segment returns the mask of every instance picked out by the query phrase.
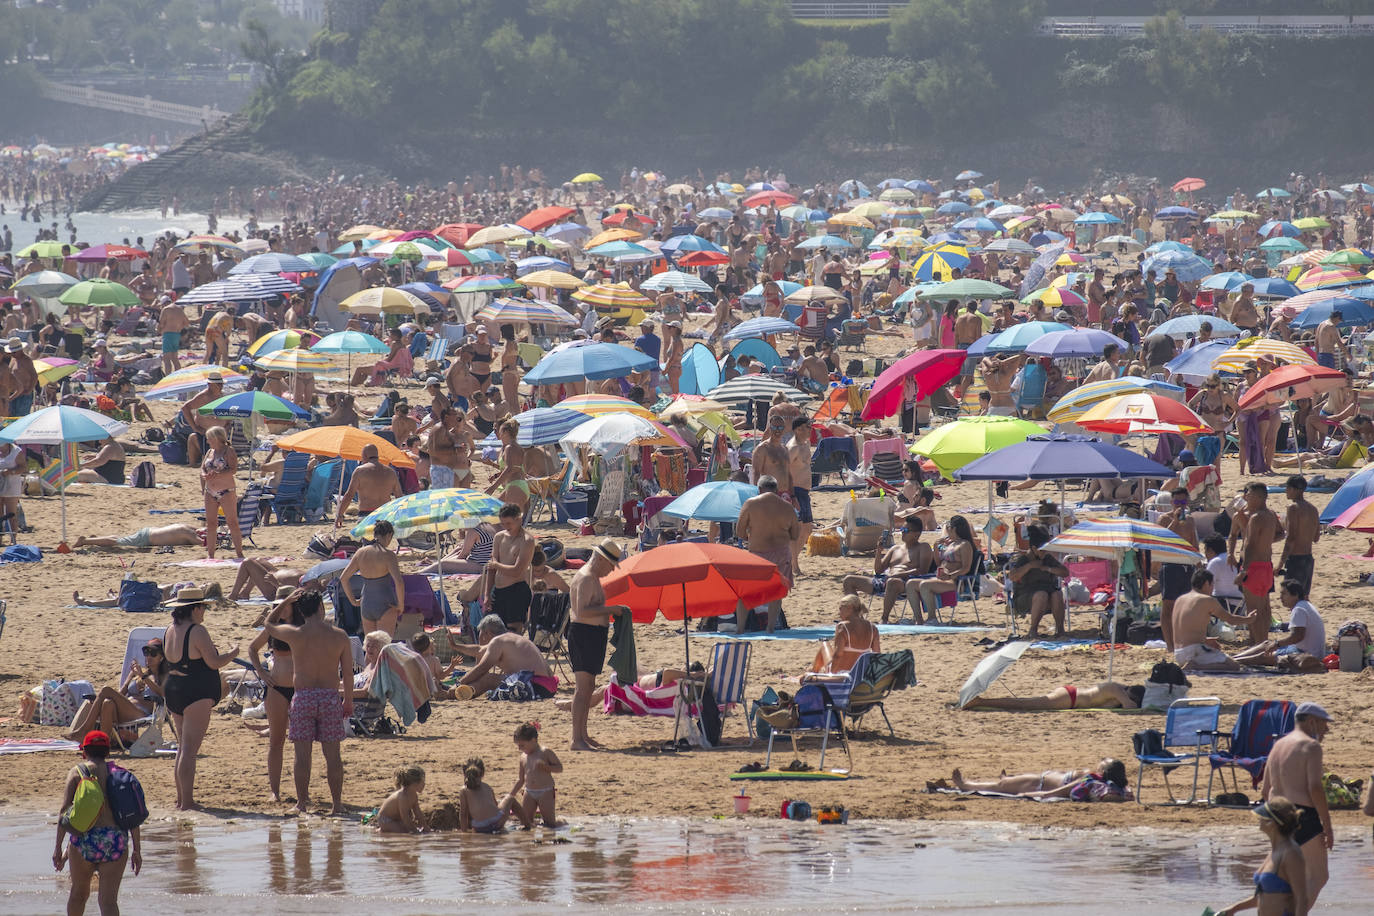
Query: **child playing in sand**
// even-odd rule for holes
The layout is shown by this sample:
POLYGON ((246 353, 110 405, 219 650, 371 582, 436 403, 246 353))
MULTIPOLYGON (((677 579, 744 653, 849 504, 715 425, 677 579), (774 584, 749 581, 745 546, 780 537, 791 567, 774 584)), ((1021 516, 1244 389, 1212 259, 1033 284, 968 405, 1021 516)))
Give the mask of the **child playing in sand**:
POLYGON ((493 789, 484 782, 485 768, 482 758, 469 758, 464 770, 465 787, 460 791, 459 830, 493 834, 503 832, 505 824, 514 807, 513 799, 508 797, 498 804, 493 789))
POLYGON ((539 744, 538 725, 532 722, 528 722, 515 729, 514 741, 521 754, 518 779, 508 798, 513 802, 522 786, 526 792, 517 812, 527 828, 532 827, 536 810, 541 817, 545 826, 554 827, 557 823, 555 816, 555 787, 552 775, 563 771, 563 766, 554 752, 539 744))
POLYGON ((425 831, 425 822, 419 807, 419 794, 424 791, 426 776, 424 769, 413 765, 397 769, 395 773, 396 789, 383 803, 378 812, 377 825, 382 833, 421 833, 425 831))

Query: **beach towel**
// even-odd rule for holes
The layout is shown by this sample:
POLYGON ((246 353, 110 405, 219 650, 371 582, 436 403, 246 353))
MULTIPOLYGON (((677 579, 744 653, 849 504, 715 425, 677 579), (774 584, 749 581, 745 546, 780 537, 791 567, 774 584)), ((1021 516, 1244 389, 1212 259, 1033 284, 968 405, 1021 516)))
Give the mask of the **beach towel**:
POLYGON ((0 566, 15 563, 41 562, 42 554, 39 548, 29 545, 12 545, 0 552, 0 566))
MULTIPOLYGON (((701 632, 691 634, 697 638, 716 638, 766 640, 808 640, 829 639, 834 636, 834 627, 796 627, 785 630, 778 630, 771 634, 762 631, 741 633, 701 632)), ((986 626, 948 626, 925 624, 878 624, 878 632, 884 636, 909 635, 946 635, 993 630, 998 627, 986 626)))
POLYGON ((1066 651, 1076 647, 1094 645, 1102 640, 1084 639, 1047 639, 1034 641, 1028 648, 1044 651, 1066 651))
POLYGON ((430 668, 422 657, 401 643, 391 643, 381 651, 377 666, 368 686, 369 694, 375 699, 390 703, 405 726, 412 725, 418 718, 422 723, 429 715, 428 703, 436 688, 430 668))
POLYGON ((631 683, 636 680, 638 671, 637 653, 634 639, 631 613, 622 609, 612 616, 614 626, 610 641, 612 651, 608 663, 621 681, 631 683))
POLYGON ((963 791, 952 788, 936 788, 931 792, 939 794, 968 797, 973 796, 1002 799, 1011 799, 1040 802, 1066 802, 1072 800, 1064 797, 1044 798, 1028 798, 1023 796, 987 791, 963 791))
MULTIPOLYGON (((678 695, 678 687, 676 682, 647 690, 632 682, 624 686, 613 672, 604 692, 603 711, 606 715, 673 716, 678 695)), ((698 712, 693 706, 689 711, 689 715, 695 716, 698 712)))
POLYGON ((64 751, 69 752, 79 750, 78 742, 68 740, 52 738, 2 738, 0 742, 0 755, 32 753, 47 751, 64 751))

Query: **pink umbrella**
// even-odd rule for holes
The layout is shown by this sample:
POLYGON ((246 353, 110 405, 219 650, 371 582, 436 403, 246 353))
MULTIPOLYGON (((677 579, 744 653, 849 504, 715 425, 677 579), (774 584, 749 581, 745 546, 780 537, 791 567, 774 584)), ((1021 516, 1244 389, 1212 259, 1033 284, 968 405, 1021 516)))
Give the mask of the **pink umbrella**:
POLYGON ((1330 527, 1366 532, 1374 532, 1374 507, 1374 495, 1359 500, 1339 515, 1330 523, 1330 527))
POLYGON ((926 397, 959 374, 967 354, 962 349, 939 349, 935 350, 919 350, 904 357, 883 372, 876 380, 861 414, 863 420, 879 419, 893 416, 901 408, 903 387, 906 379, 911 376, 916 382, 918 400, 926 397))

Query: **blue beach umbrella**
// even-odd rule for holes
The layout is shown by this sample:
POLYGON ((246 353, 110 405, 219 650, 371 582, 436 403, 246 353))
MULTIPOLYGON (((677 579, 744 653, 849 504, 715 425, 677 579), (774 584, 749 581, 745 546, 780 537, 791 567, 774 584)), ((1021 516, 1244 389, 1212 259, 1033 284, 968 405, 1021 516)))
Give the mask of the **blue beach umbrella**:
POLYGON ((288 401, 266 392, 249 390, 224 396, 199 408, 198 412, 204 415, 226 418, 250 418, 256 416, 277 420, 308 420, 311 416, 310 412, 288 401))
POLYGON ((747 320, 734 327, 722 337, 726 340, 731 340, 762 337, 766 335, 785 333, 795 334, 800 332, 799 326, 783 318, 765 316, 747 320))
POLYGON ((1130 348, 1128 342, 1110 333, 1095 328, 1073 328, 1068 330, 1049 332, 1030 342, 1025 348, 1025 353, 1029 356, 1047 356, 1053 358, 1082 358, 1101 357, 1105 347, 1110 344, 1115 344, 1124 352, 1130 348))
MULTIPOLYGON (((1291 282, 1281 277, 1263 277, 1249 281, 1253 287, 1255 296, 1261 298, 1290 298, 1298 295, 1302 292, 1291 282)), ((1346 290, 1347 295, 1353 295, 1353 291, 1346 290)))
POLYGON ((1206 276, 1200 283, 1200 288, 1207 290, 1218 290, 1231 291, 1238 290, 1243 284, 1253 282, 1254 278, 1244 273, 1236 271, 1227 271, 1206 276))
POLYGON ((732 211, 721 207, 710 207, 702 210, 697 214, 699 217, 710 220, 729 219, 734 215, 732 211))
POLYGON ((546 385, 586 380, 598 380, 624 377, 636 372, 648 371, 658 367, 657 360, 639 351, 615 344, 592 343, 579 346, 568 346, 552 351, 524 376, 525 383, 546 385))
POLYGON ((535 271, 549 269, 567 272, 571 270, 571 266, 568 262, 547 256, 533 256, 516 260, 517 275, 521 276, 535 271))
POLYGON ((960 214, 970 212, 973 208, 968 204, 961 201, 949 201, 939 206, 936 210, 937 214, 944 215, 960 214))
POLYGON ((1163 220, 1171 220, 1194 219, 1199 217, 1199 213, 1191 208, 1180 206, 1171 206, 1162 209, 1155 214, 1155 218, 1163 220))
POLYGON ((661 250, 666 253, 705 251, 720 253, 725 253, 724 249, 710 241, 697 235, 688 233, 671 237, 662 243, 661 250))
POLYGON ((1374 465, 1369 465, 1348 478, 1332 496, 1328 503, 1320 512, 1319 521, 1325 525, 1333 521, 1342 513, 1361 500, 1374 495, 1374 465))
POLYGON ((587 249, 586 253, 598 257, 608 257, 613 258, 631 255, 644 255, 653 254, 652 249, 623 240, 615 240, 587 249))
POLYGON ((1044 230, 1030 235, 1029 243, 1038 248, 1042 246, 1065 241, 1067 237, 1060 233, 1050 230, 1044 230))
POLYGON ((1213 264, 1196 254, 1174 251, 1166 251, 1148 258, 1142 264, 1142 274, 1152 269, 1161 277, 1170 269, 1174 270, 1179 280, 1186 282, 1196 282, 1212 272, 1213 264))
POLYGON ((1092 211, 1076 217, 1073 222, 1077 225, 1095 225, 1118 224, 1122 223, 1121 219, 1113 214, 1102 211, 1092 211))
POLYGON ((1168 478, 1174 475, 1167 467, 1128 449, 1104 442, 1097 438, 1079 435, 1029 436, 1025 441, 1005 446, 956 470, 953 474, 957 480, 1054 480, 1066 477, 1096 479, 1168 478))
MULTIPOLYGON (((740 296, 741 302, 752 303, 762 302, 764 293, 764 284, 758 284, 740 296)), ((802 288, 802 284, 791 281, 776 281, 784 298, 802 288)), ((641 286, 647 286, 647 282, 641 286)))
POLYGON ((545 445, 555 443, 576 427, 592 419, 589 415, 570 409, 555 407, 535 408, 523 412, 513 417, 519 424, 517 444, 528 447, 545 445))
POLYGON ((1167 240, 1152 244, 1145 249, 1146 255, 1152 255, 1170 251, 1192 254, 1193 250, 1190 246, 1174 240, 1167 240))
POLYGON ((719 522, 733 522, 738 520, 744 501, 759 494, 758 486, 734 481, 712 481, 689 489, 660 511, 664 514, 677 518, 719 522))
POLYGON ((844 238, 828 234, 808 238, 798 244, 795 248, 809 250, 822 248, 843 250, 854 248, 855 244, 844 238))
POLYGON ((986 346, 987 353, 1023 351, 1035 340, 1051 332, 1072 330, 1071 326, 1058 322, 1032 321, 1015 325, 999 333, 986 346))
POLYGON ((999 223, 985 216, 976 216, 963 219, 953 224, 952 228, 956 230, 975 231, 982 233, 1004 232, 1004 227, 999 223))
POLYGON ((905 183, 904 187, 914 192, 921 193, 936 193, 936 187, 927 181, 922 179, 917 179, 905 183))
POLYGON ((1272 220, 1264 223, 1258 228, 1258 233, 1266 239, 1278 237, 1294 238, 1302 234, 1302 230, 1298 229, 1292 222, 1272 220))
POLYGON ((1320 301, 1306 308, 1294 319, 1289 323, 1292 328, 1303 330, 1312 330, 1331 317, 1333 312, 1339 310, 1342 317, 1339 325, 1342 329, 1374 324, 1374 308, 1370 302, 1348 297, 1342 296, 1320 301))
POLYGON ((1215 372, 1213 365, 1235 343, 1235 337, 1212 341, 1189 348, 1165 364, 1172 377, 1195 383, 1205 380, 1215 372))

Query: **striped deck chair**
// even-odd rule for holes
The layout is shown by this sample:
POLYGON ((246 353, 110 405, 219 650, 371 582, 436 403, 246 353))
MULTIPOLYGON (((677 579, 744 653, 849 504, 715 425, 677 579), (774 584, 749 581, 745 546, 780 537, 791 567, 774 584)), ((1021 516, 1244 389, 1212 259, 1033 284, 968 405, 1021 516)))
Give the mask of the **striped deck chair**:
MULTIPOLYGON (((729 640, 717 643, 713 648, 713 653, 708 675, 708 681, 723 717, 728 714, 729 708, 743 704, 751 655, 752 644, 744 641, 729 640)), ((744 716, 749 735, 753 737, 752 718, 744 716)))

